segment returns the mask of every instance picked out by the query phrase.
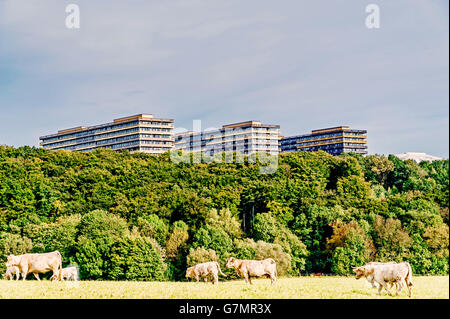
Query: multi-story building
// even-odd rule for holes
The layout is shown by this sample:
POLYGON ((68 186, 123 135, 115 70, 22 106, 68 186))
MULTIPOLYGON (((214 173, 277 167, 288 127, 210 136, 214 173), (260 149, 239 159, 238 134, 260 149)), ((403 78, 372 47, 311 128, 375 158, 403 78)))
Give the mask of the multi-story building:
POLYGON ((155 118, 150 114, 140 114, 112 120, 114 122, 92 126, 81 126, 65 130, 61 130, 56 134, 48 135, 40 137, 40 144, 43 148, 55 150, 61 149, 88 152, 98 148, 106 148, 114 150, 128 150, 132 152, 142 152, 156 154, 162 153, 171 150, 173 146, 173 119, 167 119, 155 118))
POLYGON ((223 152, 239 152, 243 154, 248 154, 260 152, 268 153, 274 155, 278 154, 279 150, 279 136, 280 126, 264 124, 258 121, 248 121, 227 125, 223 125, 221 129, 198 132, 194 132, 190 131, 185 133, 175 134, 175 140, 174 149, 178 149, 190 152, 200 152, 212 155, 223 152))
POLYGON ((345 152, 351 152, 361 154, 367 154, 366 130, 359 130, 351 129, 347 126, 336 127, 314 130, 309 134, 287 137, 282 138, 280 146, 281 152, 296 151, 315 151, 322 150, 333 155, 338 155, 345 152))

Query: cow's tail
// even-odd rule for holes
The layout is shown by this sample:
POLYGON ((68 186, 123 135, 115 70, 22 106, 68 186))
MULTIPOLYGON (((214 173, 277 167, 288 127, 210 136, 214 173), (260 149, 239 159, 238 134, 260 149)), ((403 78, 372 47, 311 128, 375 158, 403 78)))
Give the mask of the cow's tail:
POLYGON ((56 252, 59 257, 59 263, 58 267, 59 265, 58 277, 57 277, 59 281, 62 279, 62 256, 59 251, 56 251, 56 252))
POLYGON ((222 272, 220 266, 218 262, 216 262, 217 267, 220 274, 226 277, 227 275, 222 272))
POLYGON ((413 287, 412 278, 412 269, 409 263, 407 261, 406 264, 408 268, 408 272, 406 278, 407 280, 406 281, 407 285, 411 287, 412 285, 413 287))

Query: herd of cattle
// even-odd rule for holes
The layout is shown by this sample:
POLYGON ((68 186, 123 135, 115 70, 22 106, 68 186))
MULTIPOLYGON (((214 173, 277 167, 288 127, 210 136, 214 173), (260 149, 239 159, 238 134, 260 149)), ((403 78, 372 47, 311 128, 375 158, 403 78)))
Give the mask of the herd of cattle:
POLYGON ((10 255, 7 257, 6 268, 6 272, 3 276, 3 278, 12 280, 16 275, 16 280, 18 280, 22 274, 22 280, 24 281, 28 274, 32 273, 38 281, 39 279, 39 273, 45 273, 51 270, 53 273, 50 279, 52 280, 71 280, 75 281, 78 280, 78 272, 76 267, 70 267, 62 268, 62 255, 57 251, 53 252, 45 253, 37 253, 18 255, 10 255))
MULTIPOLYGON (((15 275, 17 281, 22 274, 22 280, 26 279, 27 275, 31 273, 40 281, 39 273, 53 272, 50 280, 78 280, 78 272, 76 267, 72 267, 62 268, 62 259, 61 254, 57 251, 46 253, 38 253, 18 255, 9 255, 6 264, 6 272, 3 278, 12 280, 15 275)), ((385 263, 371 262, 363 266, 352 268, 356 275, 356 280, 365 277, 374 288, 378 286, 378 294, 380 295, 383 288, 392 296, 387 284, 392 288, 395 284, 398 296, 405 284, 409 292, 409 297, 412 297, 412 269, 408 262, 399 263, 391 262, 385 263)), ((277 274, 276 263, 274 259, 270 258, 262 260, 243 260, 230 257, 227 261, 226 267, 235 269, 239 277, 244 278, 246 283, 252 284, 251 277, 266 277, 271 279, 271 285, 277 282, 277 274)), ((198 264, 187 269, 186 274, 186 278, 193 278, 198 282, 201 278, 206 282, 210 278, 213 284, 217 284, 219 275, 226 276, 221 270, 218 262, 212 261, 198 264)))

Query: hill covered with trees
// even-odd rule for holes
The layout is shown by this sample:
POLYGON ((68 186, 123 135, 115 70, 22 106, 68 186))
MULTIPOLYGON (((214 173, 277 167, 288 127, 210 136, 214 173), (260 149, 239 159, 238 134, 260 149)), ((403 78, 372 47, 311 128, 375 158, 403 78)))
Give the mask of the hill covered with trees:
POLYGON ((323 153, 296 152, 280 154, 278 168, 274 174, 259 174, 260 163, 172 163, 167 153, 160 156, 103 150, 86 153, 55 151, 26 147, 16 148, 0 146, 0 271, 4 271, 6 255, 59 250, 63 255, 63 265, 74 264, 79 266, 82 279, 127 280, 181 280, 187 266, 204 261, 216 259, 230 276, 235 276, 234 272, 225 269, 225 260, 231 256, 247 259, 275 258, 280 275, 293 275, 317 273, 351 274, 351 267, 371 261, 409 261, 415 274, 447 274, 449 263, 449 235, 448 218, 449 196, 449 160, 417 163, 384 156, 346 154, 336 157, 323 153))

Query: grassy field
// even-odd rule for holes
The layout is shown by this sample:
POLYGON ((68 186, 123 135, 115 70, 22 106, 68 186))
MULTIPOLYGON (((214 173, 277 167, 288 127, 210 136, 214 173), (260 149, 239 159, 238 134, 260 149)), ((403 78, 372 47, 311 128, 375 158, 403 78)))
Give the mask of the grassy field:
MULTIPOLYGON (((210 283, 182 282, 123 282, 101 281, 80 281, 75 286, 70 282, 57 282, 29 280, 23 282, 0 280, 0 299, 27 298, 137 298, 205 299, 218 298, 229 299, 234 298, 239 299, 243 298, 306 299, 320 299, 325 298, 329 299, 396 298, 408 298, 405 288, 398 297, 390 297, 384 290, 381 296, 377 296, 377 289, 370 288, 367 282, 363 279, 357 280, 352 277, 300 277, 296 278, 280 278, 275 286, 271 287, 269 279, 254 280, 253 286, 247 286, 243 280, 235 281, 224 281, 215 286, 210 283)), ((427 299, 432 298, 449 298, 449 276, 434 276, 432 277, 413 277, 413 298, 427 299)))

